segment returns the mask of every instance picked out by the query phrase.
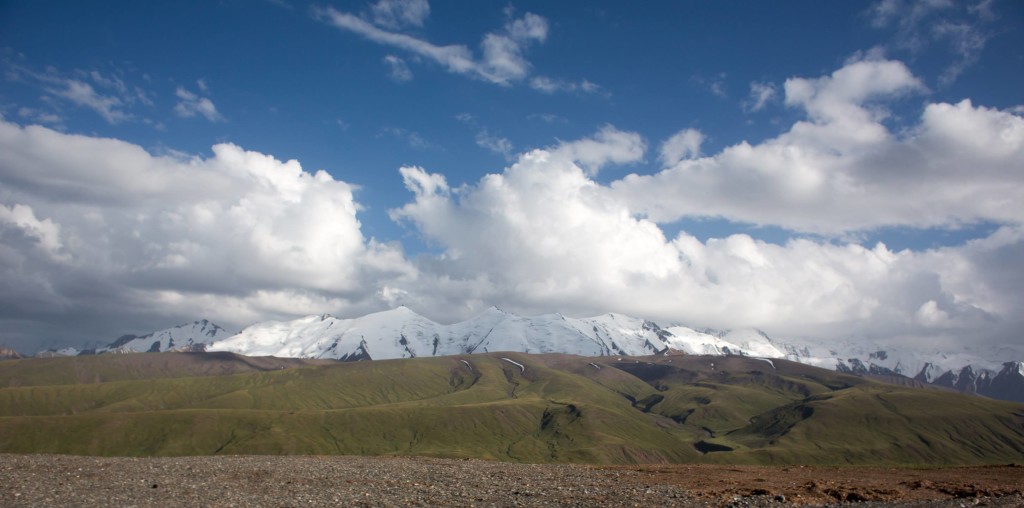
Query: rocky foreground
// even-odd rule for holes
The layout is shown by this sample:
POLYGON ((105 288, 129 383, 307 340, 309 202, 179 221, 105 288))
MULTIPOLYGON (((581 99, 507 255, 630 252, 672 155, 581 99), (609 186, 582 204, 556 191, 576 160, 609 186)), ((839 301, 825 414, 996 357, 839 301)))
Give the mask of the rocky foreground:
POLYGON ((1024 466, 927 469, 707 466, 628 466, 540 465, 425 458, 272 456, 190 457, 178 458, 108 458, 43 455, 0 455, 0 506, 266 506, 688 506, 752 506, 829 505, 856 502, 861 506, 1024 506, 1024 466))

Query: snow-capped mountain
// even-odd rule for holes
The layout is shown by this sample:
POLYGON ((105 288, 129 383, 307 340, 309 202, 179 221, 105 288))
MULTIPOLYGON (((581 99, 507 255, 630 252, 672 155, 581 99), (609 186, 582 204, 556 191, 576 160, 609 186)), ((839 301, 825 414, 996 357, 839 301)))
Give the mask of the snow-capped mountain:
POLYGON ((438 324, 403 307, 351 319, 341 319, 328 316, 311 316, 287 322, 265 322, 248 327, 236 335, 208 344, 207 351, 229 351, 241 354, 349 360, 406 358, 494 351, 517 351, 531 353, 564 353, 588 356, 613 355, 650 355, 672 350, 691 354, 714 355, 739 355, 768 358, 783 358, 820 367, 858 374, 899 375, 938 385, 1014 400, 1024 400, 1024 365, 1020 362, 1001 363, 972 352, 920 351, 887 347, 850 340, 826 343, 807 339, 773 339, 763 332, 751 329, 721 331, 676 325, 663 327, 653 322, 617 314, 609 314, 588 318, 572 318, 557 314, 523 317, 493 307, 469 320, 449 325, 438 324))
POLYGON ((205 345, 227 338, 232 334, 219 326, 204 319, 192 323, 184 324, 142 336, 128 335, 123 336, 105 348, 96 349, 96 353, 117 352, 155 352, 201 350, 205 349, 205 345))
MULTIPOLYGON (((895 348, 853 340, 824 342, 812 339, 776 339, 754 328, 724 331, 692 328, 676 324, 664 327, 654 322, 618 314, 609 314, 588 318, 572 318, 558 314, 523 317, 493 307, 468 320, 450 325, 439 324, 405 307, 401 307, 356 318, 342 319, 326 315, 309 316, 290 321, 270 321, 253 324, 233 336, 206 319, 141 336, 124 336, 108 346, 83 353, 144 352, 183 350, 227 351, 250 356, 268 356, 351 360, 405 358, 503 351, 534 353, 563 353, 587 356, 618 355, 649 355, 673 351, 701 355, 739 355, 764 358, 783 358, 819 367, 857 374, 899 375, 924 382, 1004 399, 1024 401, 1024 362, 1005 360, 1024 357, 1024 350, 1003 350, 986 354, 975 351, 929 351, 895 348)), ((74 355, 79 351, 68 348, 47 354, 74 355)))
POLYGON ((94 349, 87 349, 81 350, 71 347, 41 351, 35 357, 72 356, 85 354, 125 353, 148 352, 186 351, 205 350, 207 344, 227 338, 232 334, 221 327, 204 319, 139 336, 133 335, 124 335, 106 346, 94 349))
POLYGON ((527 318, 492 308, 469 320, 449 325, 438 324, 404 307, 351 319, 340 319, 329 316, 311 316, 287 322, 264 322, 251 326, 234 336, 209 344, 207 351, 231 351, 239 354, 342 359, 385 359, 436 356, 494 351, 518 351, 530 353, 569 353, 587 356, 652 354, 664 351, 667 346, 659 332, 666 335, 658 326, 635 318, 611 314, 595 318, 575 319, 555 314, 527 318))

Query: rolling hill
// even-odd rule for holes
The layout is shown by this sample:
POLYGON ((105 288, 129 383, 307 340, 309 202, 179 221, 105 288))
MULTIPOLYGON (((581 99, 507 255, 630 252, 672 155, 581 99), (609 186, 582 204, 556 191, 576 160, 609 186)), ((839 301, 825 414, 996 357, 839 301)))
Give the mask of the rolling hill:
POLYGON ((226 353, 153 353, 8 360, 0 366, 0 452, 111 455, 307 454, 418 455, 449 457, 472 457, 507 461, 618 463, 687 462, 767 464, 967 464, 1012 462, 1024 455, 1024 405, 930 389, 899 386, 792 362, 732 356, 585 357, 556 354, 498 353, 359 362, 343 362, 247 357, 226 353))

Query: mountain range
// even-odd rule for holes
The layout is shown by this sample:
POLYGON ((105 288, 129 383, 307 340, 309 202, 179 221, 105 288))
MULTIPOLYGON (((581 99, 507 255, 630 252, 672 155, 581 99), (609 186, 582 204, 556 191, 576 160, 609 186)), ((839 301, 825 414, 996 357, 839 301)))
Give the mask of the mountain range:
POLYGON ((268 321, 250 325, 235 335, 205 319, 140 336, 126 335, 101 348, 81 350, 70 348, 40 352, 37 356, 176 351, 225 351, 243 355, 351 361, 443 356, 504 351, 528 353, 563 353, 584 356, 645 356, 673 351, 696 355, 740 356, 769 359, 783 359, 851 374, 870 375, 934 385, 1006 400, 1024 401, 1024 351, 935 350, 931 351, 889 347, 852 340, 826 342, 812 339, 776 339, 757 329, 718 330, 693 328, 676 324, 662 326, 652 321, 618 314, 609 314, 588 318, 573 318, 558 314, 524 317, 493 307, 468 320, 448 325, 439 324, 405 307, 401 307, 346 320, 328 315, 313 315, 289 321, 268 321))

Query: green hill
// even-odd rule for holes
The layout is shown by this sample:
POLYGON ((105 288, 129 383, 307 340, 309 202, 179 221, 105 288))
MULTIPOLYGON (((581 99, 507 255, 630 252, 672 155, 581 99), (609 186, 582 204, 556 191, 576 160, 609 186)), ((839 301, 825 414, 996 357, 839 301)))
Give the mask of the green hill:
POLYGON ((1019 461, 1024 454, 1024 405, 934 390, 897 386, 780 360, 694 356, 598 358, 510 353, 349 363, 321 362, 192 353, 143 354, 0 361, 0 437, 0 452, 111 455, 304 454, 368 454, 473 457, 508 461, 626 463, 681 462, 860 464, 969 464, 1019 461))

